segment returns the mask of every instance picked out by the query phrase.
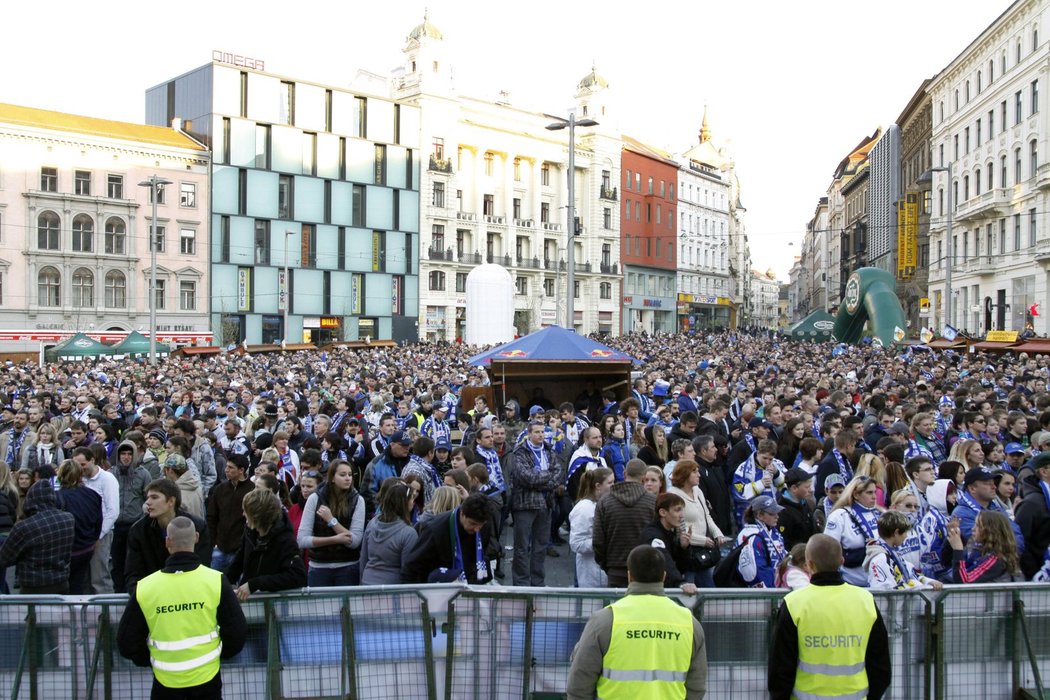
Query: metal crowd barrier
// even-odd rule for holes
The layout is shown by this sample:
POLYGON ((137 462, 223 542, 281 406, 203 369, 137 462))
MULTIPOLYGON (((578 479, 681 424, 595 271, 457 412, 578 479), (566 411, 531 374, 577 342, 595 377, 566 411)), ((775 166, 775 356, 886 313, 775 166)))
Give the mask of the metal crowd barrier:
MULTIPOLYGON (((571 652, 591 614, 617 599, 619 592, 606 590, 470 587, 451 585, 419 587, 406 586, 303 590, 278 595, 254 596, 243 606, 249 623, 249 639, 239 656, 222 664, 224 697, 278 700, 298 698, 499 699, 544 700, 564 697, 571 652)), ((876 594, 889 634, 893 664, 892 699, 977 697, 996 699, 1049 697, 1042 682, 1050 673, 1050 585, 950 587, 941 593, 893 592, 876 594)), ((121 658, 115 642, 125 596, 66 597, 0 596, 0 692, 12 699, 148 698, 152 673, 121 658)), ((703 622, 709 663, 708 698, 755 698, 765 696, 766 667, 774 617, 784 591, 706 590, 696 597, 676 596, 703 622)))

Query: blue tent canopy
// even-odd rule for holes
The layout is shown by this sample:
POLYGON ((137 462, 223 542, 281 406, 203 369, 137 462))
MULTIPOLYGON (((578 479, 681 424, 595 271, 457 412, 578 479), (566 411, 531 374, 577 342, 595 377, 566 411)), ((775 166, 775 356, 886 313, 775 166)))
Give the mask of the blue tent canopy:
POLYGON ((639 365, 640 361, 621 352, 559 326, 550 326, 470 358, 469 363, 475 366, 488 366, 493 361, 503 362, 512 361, 560 361, 631 362, 639 365))

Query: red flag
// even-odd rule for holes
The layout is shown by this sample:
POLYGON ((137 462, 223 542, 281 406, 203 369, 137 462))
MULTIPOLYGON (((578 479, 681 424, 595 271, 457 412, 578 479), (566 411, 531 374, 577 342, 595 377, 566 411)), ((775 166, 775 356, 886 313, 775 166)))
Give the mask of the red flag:
POLYGON ((1032 317, 1038 317, 1039 315, 1037 308, 1039 305, 1039 303, 1035 303, 1029 307, 1028 312, 1032 317))

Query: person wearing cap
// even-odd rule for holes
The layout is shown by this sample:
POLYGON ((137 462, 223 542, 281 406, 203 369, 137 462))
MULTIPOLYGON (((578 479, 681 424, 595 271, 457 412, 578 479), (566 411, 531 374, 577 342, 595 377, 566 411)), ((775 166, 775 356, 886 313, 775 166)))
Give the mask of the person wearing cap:
POLYGON ((746 586, 754 588, 773 588, 777 568, 782 560, 788 555, 783 537, 777 527, 780 514, 784 509, 772 496, 763 494, 756 497, 748 504, 743 516, 744 525, 737 537, 737 545, 744 545, 740 553, 737 569, 746 586))
POLYGON ((842 479, 843 484, 847 484, 854 476, 854 468, 852 459, 857 448, 855 435, 852 430, 842 430, 836 434, 833 443, 834 447, 826 454, 818 465, 815 486, 815 494, 818 499, 825 495, 823 486, 828 476, 832 474, 838 474, 842 479))
POLYGON ((758 441, 769 439, 773 425, 763 418, 756 416, 747 421, 747 431, 740 441, 736 443, 726 458, 726 468, 735 470, 738 466, 746 461, 757 449, 758 441))
POLYGON ((595 697, 610 698, 704 698, 708 669, 704 632, 700 621, 687 609, 665 595, 665 559, 660 550, 649 545, 639 545, 631 550, 627 558, 627 595, 592 615, 572 653, 566 693, 568 700, 590 700, 595 697))
POLYGON ((1031 579, 1041 566, 1050 541, 1050 453, 1041 453, 1032 459, 1031 466, 1037 481, 1016 508, 1016 524, 1020 529, 1025 542, 1025 547, 1018 550, 1021 554, 1021 568, 1026 578, 1031 579))
POLYGON ((1009 442, 1004 447, 1005 458, 1002 467, 1012 472, 1016 477, 1025 463, 1026 455, 1026 449, 1021 443, 1015 442, 1009 442))
POLYGON ((784 474, 785 488, 778 498, 778 502, 784 509, 778 521, 778 528, 784 540, 786 548, 790 551, 796 544, 805 543, 815 532, 813 510, 810 504, 812 493, 812 475, 798 467, 793 467, 784 474))
MULTIPOLYGON (((1006 515, 1002 508, 995 500, 996 488, 992 472, 982 467, 976 467, 968 470, 964 478, 963 487, 958 496, 958 503, 951 515, 958 520, 961 535, 964 541, 968 540, 972 532, 977 515, 984 510, 990 510, 1001 512, 1006 515)), ((1016 522, 1011 521, 1019 552, 1024 552, 1025 541, 1021 530, 1016 522)))
POLYGON ((430 416, 424 420, 420 429, 421 435, 435 442, 442 439, 451 442, 451 431, 446 421, 449 408, 447 404, 443 401, 436 401, 433 405, 430 416))
POLYGON ((132 525, 142 516, 147 484, 152 480, 149 472, 139 464, 138 451, 134 442, 126 440, 119 444, 116 451, 116 461, 110 471, 116 478, 119 488, 119 498, 120 510, 114 525, 110 567, 115 593, 126 593, 124 570, 128 537, 132 525))
POLYGON ((768 661, 767 687, 771 700, 830 697, 881 699, 891 685, 892 663, 887 628, 871 593, 844 581, 840 571, 843 561, 843 549, 833 538, 817 534, 806 545, 806 566, 811 574, 810 585, 789 593, 777 611, 768 661))
POLYGON ((360 483, 361 493, 367 505, 367 509, 370 514, 374 511, 374 499, 385 479, 393 477, 399 477, 409 461, 410 453, 413 442, 407 431, 398 430, 392 434, 389 443, 384 451, 370 462, 365 469, 360 483))

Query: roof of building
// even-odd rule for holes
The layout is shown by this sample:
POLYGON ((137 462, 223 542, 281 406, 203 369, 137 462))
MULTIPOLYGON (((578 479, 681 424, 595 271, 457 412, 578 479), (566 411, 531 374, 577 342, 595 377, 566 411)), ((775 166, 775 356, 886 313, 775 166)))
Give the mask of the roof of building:
POLYGON ((628 136, 624 135, 622 138, 624 146, 626 149, 637 154, 657 160, 663 161, 667 164, 677 168, 678 164, 673 159, 672 155, 664 151, 648 145, 628 136))
POLYGON ((137 124, 90 117, 15 105, 0 103, 0 122, 9 124, 77 133, 86 135, 127 140, 158 145, 206 151, 206 147, 185 134, 170 128, 137 124))
POLYGON ((868 154, 877 142, 881 135, 882 131, 881 126, 870 136, 864 137, 854 149, 840 163, 836 169, 834 179, 838 179, 843 176, 855 172, 859 165, 868 158, 868 154))
POLYGON ((415 27, 409 34, 408 39, 413 39, 417 40, 423 37, 434 38, 432 39, 443 40, 443 36, 441 32, 435 25, 430 22, 426 13, 425 13, 423 22, 415 27))
POLYGON ((592 71, 582 78, 578 84, 578 89, 589 88, 608 88, 609 85, 606 79, 605 79, 596 72, 596 66, 592 64, 592 71))

